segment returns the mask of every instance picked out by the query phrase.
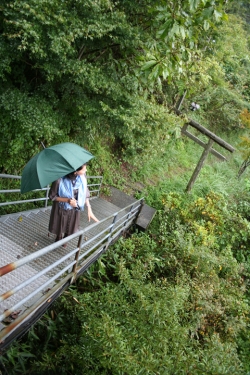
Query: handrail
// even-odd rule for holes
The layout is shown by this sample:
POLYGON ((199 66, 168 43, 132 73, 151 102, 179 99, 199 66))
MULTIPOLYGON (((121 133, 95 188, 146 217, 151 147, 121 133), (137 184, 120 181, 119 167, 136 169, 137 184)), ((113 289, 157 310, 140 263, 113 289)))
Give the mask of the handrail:
MULTIPOLYGON (((4 202, 0 202, 0 207, 8 205, 10 205, 28 203, 41 201, 45 201, 45 203, 44 207, 46 208, 48 204, 49 199, 48 195, 50 187, 49 184, 47 187, 33 190, 32 192, 36 192, 45 191, 46 193, 44 198, 23 199, 21 200, 4 202)), ((103 179, 103 176, 87 176, 87 185, 89 189, 90 193, 90 198, 95 197, 99 197, 103 179), (89 180, 99 180, 99 182, 97 182, 89 183, 89 180)), ((21 176, 16 175, 4 174, 0 174, 0 178, 12 179, 21 180, 21 176)), ((4 190, 0 190, 0 194, 11 193, 21 193, 21 189, 2 189, 4 190)))
POLYGON ((19 268, 29 266, 37 272, 33 275, 28 277, 21 283, 17 286, 4 292, 0 297, 0 302, 5 301, 15 295, 22 289, 32 285, 35 279, 38 284, 32 291, 18 301, 15 300, 9 308, 0 314, 0 322, 7 318, 19 308, 28 302, 31 304, 11 323, 0 331, 0 349, 5 346, 4 342, 16 329, 20 329, 24 324, 25 320, 34 315, 38 308, 46 305, 51 299, 52 295, 63 290, 62 286, 73 283, 87 268, 107 250, 110 244, 120 236, 135 222, 144 202, 143 198, 130 204, 124 208, 97 223, 95 223, 63 239, 18 260, 0 267, 0 278, 15 271, 19 268), (72 241, 78 240, 78 244, 74 248, 63 256, 59 255, 60 249, 63 244, 67 243, 72 245, 72 241), (43 259, 47 260, 52 253, 59 258, 54 261, 45 265, 44 269, 40 269, 36 266, 38 261, 43 259), (31 299, 36 299, 32 303, 31 299))

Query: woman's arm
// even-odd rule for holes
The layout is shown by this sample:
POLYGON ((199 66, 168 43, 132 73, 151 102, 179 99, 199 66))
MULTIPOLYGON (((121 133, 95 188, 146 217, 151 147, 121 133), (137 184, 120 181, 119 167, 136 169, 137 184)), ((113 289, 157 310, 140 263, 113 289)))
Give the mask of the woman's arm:
POLYGON ((88 210, 88 220, 90 221, 92 218, 95 222, 99 222, 99 221, 93 213, 92 210, 89 200, 89 198, 86 198, 85 205, 87 206, 88 210))
POLYGON ((59 179, 55 181, 54 181, 51 186, 49 193, 49 198, 53 201, 61 202, 65 202, 69 204, 73 207, 77 207, 77 203, 75 199, 64 197, 60 197, 58 194, 58 190, 60 182, 60 179, 59 179))

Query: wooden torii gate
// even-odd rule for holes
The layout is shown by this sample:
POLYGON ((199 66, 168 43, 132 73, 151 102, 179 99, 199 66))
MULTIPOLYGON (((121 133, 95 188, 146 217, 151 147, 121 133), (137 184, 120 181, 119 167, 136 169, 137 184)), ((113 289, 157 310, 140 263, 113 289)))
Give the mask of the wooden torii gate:
MULTIPOLYGON (((234 152, 236 150, 232 146, 216 135, 198 123, 192 120, 193 119, 188 119, 188 121, 181 130, 181 132, 197 143, 204 148, 204 150, 200 159, 187 186, 185 191, 190 192, 194 184, 207 157, 210 152, 219 159, 223 161, 228 160, 224 156, 212 148, 214 142, 215 142, 225 149, 230 152, 234 152), (208 142, 207 144, 202 141, 187 130, 189 125, 193 127, 209 138, 208 142)), ((176 108, 176 114, 181 115, 180 108, 184 100, 186 93, 186 91, 180 99, 178 104, 176 108)))

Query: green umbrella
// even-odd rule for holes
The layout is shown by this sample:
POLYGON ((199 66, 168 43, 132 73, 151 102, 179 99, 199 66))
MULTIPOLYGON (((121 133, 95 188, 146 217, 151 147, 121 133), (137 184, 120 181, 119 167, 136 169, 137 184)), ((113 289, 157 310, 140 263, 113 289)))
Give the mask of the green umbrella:
POLYGON ((59 144, 46 148, 32 158, 23 169, 21 180, 21 194, 32 190, 44 188, 45 187, 52 182, 74 171, 94 157, 91 153, 78 145, 69 142, 65 143, 59 144))

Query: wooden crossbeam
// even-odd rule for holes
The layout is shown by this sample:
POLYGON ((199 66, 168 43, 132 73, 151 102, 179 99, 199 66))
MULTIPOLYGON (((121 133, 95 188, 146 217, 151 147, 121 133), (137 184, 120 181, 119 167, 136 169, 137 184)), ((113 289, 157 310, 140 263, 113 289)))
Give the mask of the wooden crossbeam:
POLYGON ((230 152, 234 152, 235 151, 234 147, 233 147, 222 139, 198 123, 190 119, 188 124, 200 131, 203 134, 212 139, 218 144, 225 149, 230 152))
MULTIPOLYGON (((181 130, 182 134, 186 135, 191 139, 204 148, 203 153, 187 186, 186 191, 190 192, 195 181, 198 176, 201 169, 207 157, 210 152, 215 156, 221 160, 226 162, 226 158, 221 154, 212 148, 213 143, 215 142, 219 145, 225 149, 230 152, 234 152, 236 150, 232 146, 216 135, 192 119, 188 119, 188 121, 181 130), (187 130, 189 125, 193 127, 203 134, 209 138, 209 140, 207 144, 202 141, 187 130)), ((181 115, 180 108, 184 100, 186 94, 186 90, 185 92, 181 97, 177 105, 175 110, 177 115, 181 115)))
MULTIPOLYGON (((204 148, 206 148, 207 144, 202 141, 197 137, 193 135, 193 134, 186 130, 188 126, 188 124, 185 124, 181 130, 181 132, 187 136, 198 144, 204 148)), ((210 152, 219 159, 223 161, 225 161, 227 160, 225 156, 223 156, 223 155, 212 148, 211 148, 210 152)))

